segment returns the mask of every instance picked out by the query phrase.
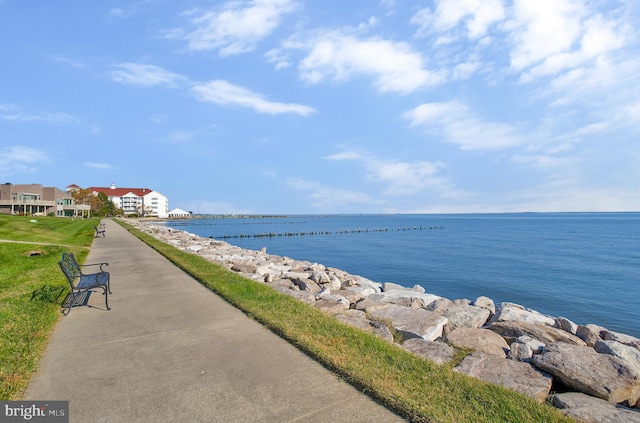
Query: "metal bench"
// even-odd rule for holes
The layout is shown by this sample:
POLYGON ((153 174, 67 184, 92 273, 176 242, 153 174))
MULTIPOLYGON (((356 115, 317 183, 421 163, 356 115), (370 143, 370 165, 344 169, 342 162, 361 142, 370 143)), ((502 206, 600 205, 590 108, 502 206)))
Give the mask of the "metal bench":
POLYGON ((83 300, 88 295, 89 291, 99 288, 103 290, 105 298, 105 303, 107 310, 111 310, 108 304, 108 294, 111 293, 110 286, 110 277, 109 273, 103 270, 103 266, 108 266, 108 263, 99 263, 84 265, 79 265, 72 253, 62 253, 62 258, 59 264, 62 271, 69 281, 71 291, 63 305, 66 309, 66 315, 70 312, 71 307, 77 304, 79 300, 83 300), (95 273, 83 273, 80 267, 86 267, 89 266, 99 266, 100 270, 95 273))
POLYGON ((94 238, 98 238, 101 234, 103 238, 106 236, 105 229, 105 225, 102 223, 101 222, 98 226, 94 226, 95 234, 94 238))

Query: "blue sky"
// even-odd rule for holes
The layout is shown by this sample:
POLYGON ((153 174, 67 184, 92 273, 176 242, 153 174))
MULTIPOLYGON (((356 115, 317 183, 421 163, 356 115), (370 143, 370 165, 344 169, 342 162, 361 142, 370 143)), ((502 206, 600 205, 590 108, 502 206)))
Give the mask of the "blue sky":
POLYGON ((640 2, 629 0, 455 0, 417 1, 377 0, 99 1, 0 0, 0 180, 13 183, 39 183, 64 189, 67 185, 151 188, 169 197, 170 206, 202 213, 388 213, 564 211, 639 211, 640 203, 640 2))

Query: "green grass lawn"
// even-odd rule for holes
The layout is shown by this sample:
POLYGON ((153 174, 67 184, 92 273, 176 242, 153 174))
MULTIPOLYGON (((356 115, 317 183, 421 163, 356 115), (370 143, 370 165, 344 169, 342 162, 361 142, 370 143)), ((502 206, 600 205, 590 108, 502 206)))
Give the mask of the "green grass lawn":
POLYGON ((20 398, 43 352, 50 333, 61 314, 60 305, 69 291, 68 284, 58 265, 63 251, 72 252, 81 263, 85 260, 92 242, 94 233, 93 226, 98 224, 98 219, 73 219, 49 217, 29 217, 0 215, 0 240, 11 240, 20 242, 0 242, 0 401, 20 398))
POLYGON ((539 404, 532 399, 516 392, 482 382, 453 371, 451 366, 440 366, 405 351, 401 348, 372 335, 346 325, 310 306, 280 293, 265 285, 242 277, 200 257, 177 249, 123 223, 119 223, 202 283, 253 318, 391 409, 416 422, 573 422, 548 404, 539 404))

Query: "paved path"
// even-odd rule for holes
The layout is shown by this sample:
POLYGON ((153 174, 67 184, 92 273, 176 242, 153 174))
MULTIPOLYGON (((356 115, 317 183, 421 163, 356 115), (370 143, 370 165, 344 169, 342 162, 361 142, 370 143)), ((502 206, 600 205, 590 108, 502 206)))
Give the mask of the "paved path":
POLYGON ((108 261, 113 295, 109 296, 110 311, 106 311, 102 294, 92 293, 87 307, 76 307, 57 324, 38 371, 27 388, 24 400, 70 400, 70 422, 393 422, 402 420, 251 319, 197 282, 115 222, 106 221, 106 238, 94 239, 87 263, 108 261))

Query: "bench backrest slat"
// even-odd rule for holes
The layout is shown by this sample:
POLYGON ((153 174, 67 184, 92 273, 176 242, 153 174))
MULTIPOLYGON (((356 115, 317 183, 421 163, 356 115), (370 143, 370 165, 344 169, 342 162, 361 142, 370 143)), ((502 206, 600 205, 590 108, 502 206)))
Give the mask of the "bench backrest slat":
POLYGON ((74 280, 82 275, 80 268, 72 253, 66 253, 66 252, 62 254, 62 258, 59 264, 63 272, 69 281, 70 284, 73 284, 74 280))

